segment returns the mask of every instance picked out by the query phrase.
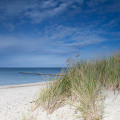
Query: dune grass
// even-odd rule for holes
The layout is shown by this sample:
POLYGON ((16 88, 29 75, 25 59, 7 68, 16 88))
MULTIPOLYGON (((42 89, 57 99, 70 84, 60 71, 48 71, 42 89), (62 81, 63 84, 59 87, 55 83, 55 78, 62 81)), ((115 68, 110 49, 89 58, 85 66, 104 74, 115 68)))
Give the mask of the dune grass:
POLYGON ((67 70, 64 76, 59 78, 59 79, 54 81, 47 86, 47 88, 44 88, 36 102, 36 107, 42 106, 49 113, 51 113, 62 105, 64 105, 66 100, 70 99, 72 104, 76 107, 77 110, 81 112, 81 115, 77 117, 81 117, 85 120, 102 120, 103 111, 102 104, 104 99, 102 94, 101 91, 103 87, 109 90, 114 90, 119 89, 120 83, 120 54, 119 52, 117 53, 112 55, 108 57, 105 57, 90 61, 79 61, 76 59, 72 61, 68 60, 67 66, 67 70))
POLYGON ((38 99, 36 101, 36 105, 35 109, 40 106, 45 110, 48 112, 46 113, 51 113, 58 108, 63 105, 64 105, 64 100, 65 102, 67 97, 69 93, 69 91, 67 94, 67 89, 64 90, 63 88, 64 88, 65 83, 62 83, 65 81, 62 81, 61 77, 57 80, 54 79, 54 82, 51 82, 47 83, 46 88, 43 88, 40 92, 40 97, 38 97, 38 99))

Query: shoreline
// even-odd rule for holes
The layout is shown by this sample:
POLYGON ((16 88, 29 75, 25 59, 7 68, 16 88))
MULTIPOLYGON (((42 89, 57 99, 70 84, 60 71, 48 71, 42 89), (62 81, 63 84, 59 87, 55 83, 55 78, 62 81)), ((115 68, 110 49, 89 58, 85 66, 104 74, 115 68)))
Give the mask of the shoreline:
POLYGON ((10 85, 0 86, 0 89, 4 89, 15 88, 26 87, 39 86, 43 86, 47 84, 48 82, 52 82, 50 81, 44 81, 44 82, 30 83, 22 84, 10 85))

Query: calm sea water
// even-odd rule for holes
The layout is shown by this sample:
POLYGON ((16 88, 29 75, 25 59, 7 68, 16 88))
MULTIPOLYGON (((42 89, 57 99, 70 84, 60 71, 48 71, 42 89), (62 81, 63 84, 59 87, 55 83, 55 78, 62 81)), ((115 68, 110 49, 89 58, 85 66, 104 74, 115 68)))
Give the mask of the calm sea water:
POLYGON ((62 69, 63 68, 0 68, 0 86, 9 85, 24 84, 28 83, 32 83, 46 81, 49 79, 52 80, 53 77, 54 79, 54 76, 39 75, 29 74, 22 74, 18 72, 22 72, 37 73, 42 73, 57 74, 61 73, 62 69))

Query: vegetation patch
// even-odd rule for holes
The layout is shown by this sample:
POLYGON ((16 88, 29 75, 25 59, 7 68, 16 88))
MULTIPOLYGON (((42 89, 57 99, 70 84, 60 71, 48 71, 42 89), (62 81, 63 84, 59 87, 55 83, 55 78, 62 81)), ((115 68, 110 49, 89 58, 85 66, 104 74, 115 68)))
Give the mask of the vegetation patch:
POLYGON ((73 60, 72 61, 68 60, 66 73, 58 79, 53 81, 53 82, 48 84, 47 87, 42 90, 40 95, 38 99, 36 101, 36 107, 43 106, 41 107, 49 113, 51 113, 55 110, 61 106, 65 104, 68 99, 71 100, 72 105, 75 106, 78 111, 80 111, 81 115, 77 117, 81 117, 85 120, 102 120, 103 110, 103 103, 104 97, 101 92, 103 88, 110 90, 119 90, 120 84, 120 53, 116 53, 108 57, 105 57, 90 61, 78 61, 77 59, 73 60))

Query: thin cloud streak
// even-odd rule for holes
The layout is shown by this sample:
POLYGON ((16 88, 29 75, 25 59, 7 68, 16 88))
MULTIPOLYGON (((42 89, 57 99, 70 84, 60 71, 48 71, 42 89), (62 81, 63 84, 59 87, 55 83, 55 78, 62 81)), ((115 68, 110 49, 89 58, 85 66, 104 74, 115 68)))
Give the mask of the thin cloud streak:
POLYGON ((63 0, 65 1, 61 0, 63 1, 57 0, 59 1, 51 0, 46 0, 48 1, 40 0, 42 1, 37 0, 33 1, 34 0, 25 0, 27 1, 22 0, 14 1, 15 0, 9 1, 10 0, 5 0, 0 6, 0 8, 2 16, 0 17, 1 21, 3 18, 3 20, 7 20, 9 15, 9 19, 11 19, 17 17, 21 18, 26 17, 30 18, 34 22, 38 23, 45 19, 46 18, 52 17, 61 13, 70 7, 74 5, 74 3, 77 3, 82 4, 83 2, 83 0, 75 1, 71 0, 69 1, 63 0), (3 15, 4 13, 4 17, 3 15))
MULTIPOLYGON (((56 26, 46 29, 42 36, 38 34, 36 38, 35 37, 33 41, 33 37, 29 36, 23 36, 23 37, 15 35, 13 36, 0 36, 0 50, 3 51, 12 47, 16 51, 12 54, 19 52, 19 54, 24 54, 22 53, 31 54, 46 54, 53 55, 55 54, 60 55, 64 54, 62 55, 72 54, 79 51, 80 48, 90 45, 98 44, 106 41, 110 41, 108 39, 100 36, 100 34, 105 34, 105 32, 101 30, 101 33, 98 29, 98 31, 96 31, 86 28, 77 27, 60 26, 56 26)), ((10 52, 9 50, 8 52, 10 52)))

